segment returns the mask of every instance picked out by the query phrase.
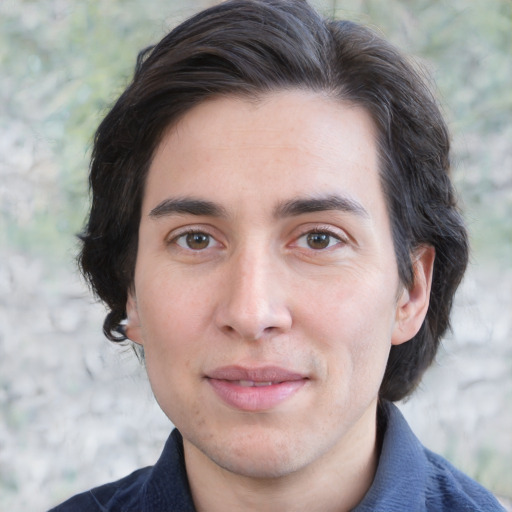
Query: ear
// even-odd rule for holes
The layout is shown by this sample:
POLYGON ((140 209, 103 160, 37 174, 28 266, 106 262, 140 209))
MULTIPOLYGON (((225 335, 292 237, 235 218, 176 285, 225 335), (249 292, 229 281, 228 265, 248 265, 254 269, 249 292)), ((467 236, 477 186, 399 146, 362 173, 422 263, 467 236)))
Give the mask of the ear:
POLYGON ((403 289, 397 303, 396 316, 391 341, 392 345, 399 345, 408 341, 416 335, 420 328, 428 311, 435 255, 435 249, 431 246, 425 245, 418 248, 413 255, 413 262, 414 282, 410 289, 403 289))
POLYGON ((128 293, 128 297, 126 305, 127 319, 125 326, 125 332, 127 337, 132 341, 138 344, 143 345, 142 329, 141 328, 136 298, 132 289, 128 293))

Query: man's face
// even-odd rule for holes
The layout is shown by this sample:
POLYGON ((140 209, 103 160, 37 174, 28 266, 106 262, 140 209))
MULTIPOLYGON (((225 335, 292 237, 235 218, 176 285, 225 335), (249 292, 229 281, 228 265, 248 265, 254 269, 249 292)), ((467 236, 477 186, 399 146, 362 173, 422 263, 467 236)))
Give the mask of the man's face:
POLYGON ((311 93, 289 91, 265 96, 256 103, 231 97, 214 99, 197 106, 166 134, 152 161, 144 194, 134 284, 128 303, 128 335, 144 346, 149 379, 160 406, 183 435, 186 455, 193 453, 235 473, 257 477, 281 476, 311 465, 328 455, 358 449, 358 444, 374 436, 376 401, 391 345, 411 338, 401 316, 409 295, 399 284, 388 216, 380 184, 374 126, 365 110, 311 93))

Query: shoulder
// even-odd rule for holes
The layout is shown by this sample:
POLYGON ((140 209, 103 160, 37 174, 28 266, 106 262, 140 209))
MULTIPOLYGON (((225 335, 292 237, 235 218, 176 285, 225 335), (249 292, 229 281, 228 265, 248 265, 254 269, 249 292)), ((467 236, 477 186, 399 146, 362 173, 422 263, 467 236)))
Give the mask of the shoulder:
POLYGON ((50 512, 111 512, 125 510, 128 505, 127 501, 132 501, 139 493, 152 469, 150 466, 136 471, 129 475, 117 481, 106 484, 76 495, 49 511, 50 512))
POLYGON ((364 499, 353 512, 395 511, 438 512, 496 512, 504 510, 491 493, 476 482, 457 469, 445 459, 425 448, 411 430, 405 419, 397 407, 387 402, 382 402, 379 406, 378 420, 379 430, 382 439, 381 450, 376 474, 372 485, 364 499))
POLYGON ((175 429, 171 434, 157 463, 153 466, 140 469, 117 481, 98 487, 77 495, 48 512, 160 512, 164 510, 178 510, 182 512, 193 512, 194 508, 187 479, 184 459, 182 438, 179 432, 175 429))
POLYGON ((490 492, 478 483, 463 473, 441 456, 424 448, 424 452, 428 467, 428 483, 426 491, 426 501, 428 505, 428 510, 465 511, 505 511, 490 492))

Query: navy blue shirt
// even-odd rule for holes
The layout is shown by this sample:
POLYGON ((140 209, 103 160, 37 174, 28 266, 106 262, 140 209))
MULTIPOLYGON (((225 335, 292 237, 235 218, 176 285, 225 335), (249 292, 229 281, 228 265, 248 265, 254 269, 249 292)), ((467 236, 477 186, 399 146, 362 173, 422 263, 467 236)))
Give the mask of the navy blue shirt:
MULTIPOLYGON (((377 471, 372 485, 363 499, 353 512, 491 512, 505 510, 487 490, 455 468, 445 459, 423 447, 413 433, 399 410, 393 404, 384 402, 379 409, 379 430, 383 440, 377 471)), ((154 466, 141 469, 122 479, 75 496, 49 512, 195 512, 186 473, 182 437, 176 428, 171 434, 158 461, 154 466)))

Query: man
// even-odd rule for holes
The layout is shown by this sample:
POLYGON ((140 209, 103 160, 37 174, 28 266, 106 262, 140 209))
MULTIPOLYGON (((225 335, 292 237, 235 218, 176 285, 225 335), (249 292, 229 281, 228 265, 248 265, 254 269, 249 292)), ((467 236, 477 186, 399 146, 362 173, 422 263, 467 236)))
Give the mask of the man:
POLYGON ((197 14, 140 56, 134 79, 103 121, 96 134, 90 180, 94 197, 79 262, 94 291, 110 307, 103 330, 114 342, 129 339, 143 348, 149 379, 158 403, 176 427, 156 465, 75 497, 54 510, 165 511, 339 511, 502 510, 491 494, 420 444, 392 402, 410 395, 434 357, 441 337, 448 327, 452 298, 464 272, 468 255, 467 238, 449 179, 449 137, 436 103, 416 72, 394 48, 368 30, 350 22, 323 20, 306 2, 294 0, 234 0, 197 14))

